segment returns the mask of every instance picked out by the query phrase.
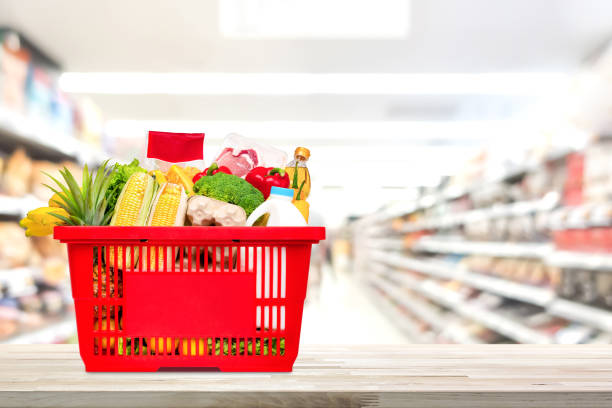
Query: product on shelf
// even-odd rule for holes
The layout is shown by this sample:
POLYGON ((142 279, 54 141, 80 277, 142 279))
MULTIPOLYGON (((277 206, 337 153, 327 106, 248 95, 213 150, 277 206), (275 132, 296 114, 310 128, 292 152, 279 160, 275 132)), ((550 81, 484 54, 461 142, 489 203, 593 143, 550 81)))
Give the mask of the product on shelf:
POLYGON ((46 257, 42 259, 40 267, 40 278, 42 282, 48 285, 55 286, 60 286, 64 282, 65 282, 68 275, 68 267, 66 258, 52 257, 46 257))
POLYGON ((16 33, 5 29, 0 29, 0 104, 18 112, 24 111, 25 105, 25 88, 28 71, 28 65, 30 61, 30 56, 29 52, 20 46, 20 40, 16 33))
POLYGON ((504 258, 497 258, 486 256, 473 255, 464 257, 460 262, 460 265, 473 272, 495 276, 520 283, 531 285, 549 287, 554 288, 558 286, 561 272, 559 268, 547 265, 541 261, 537 260, 504 258))
POLYGON ((43 237, 32 237, 30 241, 38 253, 45 258, 62 258, 67 259, 66 248, 62 244, 55 240, 50 236, 45 236, 43 237))
POLYGON ((33 250, 32 243, 25 237, 22 229, 15 222, 0 222, 0 269, 8 269, 23 266, 27 264, 33 250))
POLYGON ((32 161, 27 155, 24 149, 16 149, 7 161, 5 170, 3 175, 2 186, 4 193, 8 195, 21 197, 30 191, 30 181, 32 174, 32 161))

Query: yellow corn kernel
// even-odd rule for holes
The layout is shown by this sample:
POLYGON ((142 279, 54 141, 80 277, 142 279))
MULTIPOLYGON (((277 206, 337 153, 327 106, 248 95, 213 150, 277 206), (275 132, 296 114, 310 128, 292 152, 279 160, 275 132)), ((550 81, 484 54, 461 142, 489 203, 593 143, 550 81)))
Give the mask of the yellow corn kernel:
POLYGON ((151 214, 151 220, 148 225, 155 226, 171 226, 175 225, 178 210, 181 198, 181 187, 175 184, 166 184, 151 214))
MULTIPOLYGON (((151 211, 148 225, 153 226, 175 226, 177 223, 182 225, 184 218, 185 207, 182 187, 173 183, 168 183, 163 186, 151 211)), ((149 252, 150 268, 156 270, 164 270, 164 260, 168 260, 166 267, 169 268, 174 261, 172 258, 172 251, 170 247, 159 247, 151 247, 149 252), (155 253, 157 253, 157 265, 155 262, 155 253)))
MULTIPOLYGON (((152 180, 148 174, 143 172, 138 172, 130 176, 120 195, 115 207, 115 211, 111 223, 112 226, 133 226, 145 224, 146 216, 141 212, 148 211, 149 204, 145 200, 150 202, 151 196, 146 200, 147 190, 152 180)), ((138 250, 135 249, 133 258, 126 254, 126 265, 133 265, 138 256, 138 250)), ((112 246, 109 252, 110 267, 114 267, 115 254, 112 246)), ((120 246, 117 251, 117 261, 121 266, 123 253, 120 246)))
POLYGON ((149 177, 151 177, 145 173, 139 172, 130 177, 125 187, 125 192, 122 192, 123 197, 118 202, 115 210, 116 212, 112 225, 117 226, 132 226, 136 225, 141 209, 149 177))

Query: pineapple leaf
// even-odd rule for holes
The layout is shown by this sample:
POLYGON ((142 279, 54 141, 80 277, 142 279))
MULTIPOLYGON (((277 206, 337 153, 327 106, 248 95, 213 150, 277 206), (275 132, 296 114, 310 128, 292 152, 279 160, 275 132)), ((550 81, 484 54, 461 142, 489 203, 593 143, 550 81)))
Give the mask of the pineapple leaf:
POLYGON ((90 190, 90 183, 91 185, 90 179, 90 175, 89 170, 87 164, 85 164, 83 168, 82 177, 82 189, 81 187, 83 197, 86 198, 90 190))
POLYGON ((114 210, 112 210, 105 214, 103 219, 101 225, 107 225, 109 224, 113 214, 114 214, 114 210))
POLYGON ((74 216, 70 216, 70 219, 72 222, 73 223, 70 225, 81 226, 87 225, 81 218, 74 216))
MULTIPOLYGON (((46 184, 43 185, 45 186, 58 195, 70 208, 70 210, 66 210, 70 213, 73 213, 79 210, 78 209, 76 205, 69 192, 65 189, 63 185, 61 184, 56 180, 54 180, 61 187, 63 192, 61 192, 54 188, 46 184)), ((47 176, 51 177, 53 179, 53 177, 47 174, 47 176)))
POLYGON ((98 208, 95 215, 97 224, 100 225, 104 225, 103 221, 104 219, 104 213, 106 210, 106 209, 105 205, 103 205, 98 208))
POLYGON ((68 225, 73 225, 73 223, 70 218, 68 218, 62 215, 53 213, 49 213, 49 215, 51 215, 63 221, 68 225))
POLYGON ((106 218, 107 203, 105 197, 106 191, 109 187, 111 180, 107 166, 108 160, 101 164, 95 172, 89 170, 89 166, 85 165, 83 171, 83 181, 80 187, 74 177, 66 167, 59 171, 64 181, 62 182, 47 173, 42 172, 57 184, 59 190, 46 184, 44 185, 59 196, 63 202, 56 201, 58 206, 68 212, 69 217, 53 215, 70 225, 107 225, 112 213, 106 218))
POLYGON ((64 167, 63 171, 60 171, 70 190, 72 194, 79 209, 79 214, 85 214, 85 206, 83 198, 82 192, 73 176, 68 169, 64 167))
POLYGON ((91 184, 92 182, 92 178, 88 176, 88 185, 83 184, 83 188, 87 190, 87 194, 85 196, 85 202, 87 210, 84 214, 89 214, 97 208, 96 205, 94 196, 96 193, 91 184))
POLYGON ((58 186, 64 193, 64 194, 72 199, 72 203, 75 205, 75 209, 77 204, 74 200, 69 189, 65 185, 65 184, 59 181, 59 180, 52 176, 48 173, 43 171, 42 173, 44 174, 54 181, 58 186))
POLYGON ((60 208, 64 209, 68 214, 71 214, 71 209, 63 203, 59 202, 56 201, 56 202, 60 208))
POLYGON ((107 190, 110 183, 111 179, 107 171, 107 166, 108 160, 105 160, 97 170, 94 182, 94 189, 97 193, 95 200, 95 208, 98 208, 102 203, 102 199, 104 199, 107 190))
POLYGON ((104 175, 106 169, 106 165, 107 161, 106 161, 97 169, 93 183, 93 189, 96 193, 96 197, 95 195, 94 199, 96 209, 99 206, 100 202, 100 196, 104 197, 101 193, 101 189, 103 180, 104 179, 103 175, 104 175))

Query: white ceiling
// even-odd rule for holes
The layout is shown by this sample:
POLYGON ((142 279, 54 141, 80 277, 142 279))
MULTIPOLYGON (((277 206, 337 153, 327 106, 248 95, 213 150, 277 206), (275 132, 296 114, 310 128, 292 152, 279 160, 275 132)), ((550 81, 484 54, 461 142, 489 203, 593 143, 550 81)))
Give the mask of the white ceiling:
POLYGON ((612 2, 604 0, 413 0, 411 4, 409 37, 404 40, 373 40, 225 39, 220 36, 218 24, 218 5, 216 0, 110 0, 98 1, 64 0, 42 1, 0 0, 0 24, 10 25, 25 33, 61 62, 67 71, 113 71, 276 72, 429 72, 565 70, 573 68, 591 51, 612 35, 612 2))

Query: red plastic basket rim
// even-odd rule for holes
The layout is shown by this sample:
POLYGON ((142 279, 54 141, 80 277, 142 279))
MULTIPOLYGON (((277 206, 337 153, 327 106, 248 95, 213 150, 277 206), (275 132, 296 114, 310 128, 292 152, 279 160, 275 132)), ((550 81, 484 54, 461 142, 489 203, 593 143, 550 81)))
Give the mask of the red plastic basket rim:
POLYGON ((66 243, 74 242, 115 240, 122 241, 139 241, 143 240, 160 241, 233 241, 279 241, 309 243, 315 243, 325 238, 325 227, 227 227, 209 226, 161 227, 139 226, 128 227, 122 226, 56 226, 54 230, 54 238, 66 243))

